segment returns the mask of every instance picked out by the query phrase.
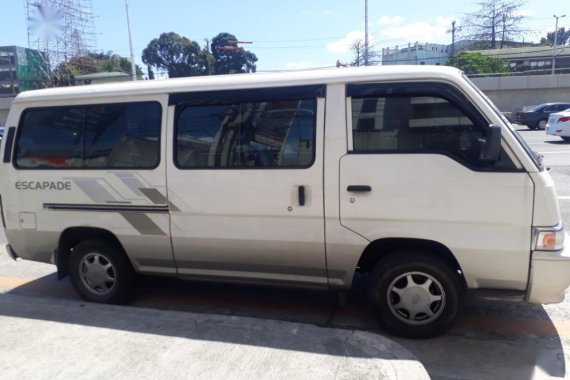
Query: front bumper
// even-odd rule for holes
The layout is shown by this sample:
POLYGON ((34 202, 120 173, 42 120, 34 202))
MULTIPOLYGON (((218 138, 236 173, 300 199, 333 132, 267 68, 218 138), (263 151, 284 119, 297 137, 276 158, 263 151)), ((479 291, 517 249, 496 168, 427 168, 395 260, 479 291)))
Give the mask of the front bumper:
MULTIPOLYGON (((567 245, 563 250, 551 252, 547 251, 533 251, 532 256, 530 274, 526 297, 526 302, 542 304, 558 303, 564 300, 565 291, 570 285, 570 249, 567 245)), ((564 241, 569 242, 568 237, 567 235, 564 241)))
POLYGON ((566 125, 561 126, 557 126, 555 125, 551 126, 547 124, 545 131, 547 135, 551 135, 555 136, 566 137, 570 136, 570 128, 566 125))

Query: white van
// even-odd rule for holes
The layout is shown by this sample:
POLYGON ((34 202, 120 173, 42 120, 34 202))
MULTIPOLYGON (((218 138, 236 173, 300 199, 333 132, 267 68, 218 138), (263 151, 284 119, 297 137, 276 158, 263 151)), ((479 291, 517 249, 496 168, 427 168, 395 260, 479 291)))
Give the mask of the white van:
POLYGON ((343 290, 350 288, 356 273, 370 273, 370 301, 381 322, 391 333, 411 337, 430 337, 445 331, 455 321, 467 288, 493 298, 519 299, 534 303, 560 303, 570 282, 570 251, 563 246, 565 236, 553 181, 537 157, 483 94, 461 72, 451 68, 398 66, 283 73, 203 77, 51 89, 21 93, 10 109, 2 151, 1 186, 2 217, 12 257, 56 264, 60 278, 69 274, 76 291, 89 302, 123 303, 131 292, 136 274, 166 275, 189 279, 275 284, 343 290))

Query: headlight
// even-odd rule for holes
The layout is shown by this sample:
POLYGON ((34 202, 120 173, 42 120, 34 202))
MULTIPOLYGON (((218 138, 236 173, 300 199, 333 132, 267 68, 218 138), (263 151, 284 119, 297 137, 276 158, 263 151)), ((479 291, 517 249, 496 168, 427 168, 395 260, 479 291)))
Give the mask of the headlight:
POLYGON ((538 227, 534 228, 534 232, 533 237, 535 242, 534 246, 535 250, 544 251, 553 251, 562 250, 564 246, 565 233, 563 224, 561 223, 556 226, 544 228, 542 227, 538 227))

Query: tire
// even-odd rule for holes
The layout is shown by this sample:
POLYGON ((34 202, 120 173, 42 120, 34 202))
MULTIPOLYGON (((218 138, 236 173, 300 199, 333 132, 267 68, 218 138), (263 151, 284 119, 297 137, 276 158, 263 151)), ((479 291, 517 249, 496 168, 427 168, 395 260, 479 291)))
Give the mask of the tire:
POLYGON ((135 273, 128 259, 121 249, 102 240, 86 240, 79 243, 73 250, 69 259, 69 273, 71 281, 76 291, 84 300, 97 303, 122 304, 126 302, 134 289, 136 277, 135 273))
POLYGON ((546 127, 547 121, 548 123, 547 119, 541 119, 537 122, 535 130, 536 129, 544 130, 546 127))
POLYGON ((459 315, 463 302, 463 286, 459 275, 443 261, 432 257, 423 252, 407 251, 400 251, 377 263, 372 276, 372 281, 369 291, 369 299, 373 310, 382 326, 389 332, 394 335, 407 338, 431 338, 442 334, 451 327, 459 315))

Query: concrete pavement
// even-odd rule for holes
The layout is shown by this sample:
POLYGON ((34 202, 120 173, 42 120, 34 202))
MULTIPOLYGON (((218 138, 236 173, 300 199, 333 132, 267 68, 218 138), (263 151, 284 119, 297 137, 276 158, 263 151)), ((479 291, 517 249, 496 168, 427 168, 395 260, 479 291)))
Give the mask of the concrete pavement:
POLYGON ((365 378, 410 379, 429 379, 427 372, 411 353, 399 344, 380 335, 361 331, 325 328, 305 324, 231 316, 225 316, 118 306, 92 304, 84 302, 2 294, 0 300, 0 377, 5 379, 80 378, 84 379, 173 378, 246 379, 361 379, 365 378))

